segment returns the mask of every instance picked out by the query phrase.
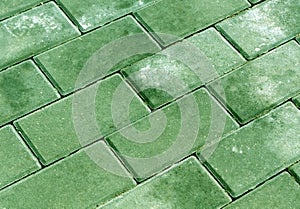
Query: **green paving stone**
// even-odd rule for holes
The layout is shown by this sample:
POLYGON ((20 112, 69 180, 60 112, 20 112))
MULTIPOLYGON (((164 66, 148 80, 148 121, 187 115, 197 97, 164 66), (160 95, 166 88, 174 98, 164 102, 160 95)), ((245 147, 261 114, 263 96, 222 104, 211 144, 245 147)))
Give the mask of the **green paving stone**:
POLYGON ((173 103, 130 126, 106 138, 109 143, 128 166, 138 181, 141 181, 149 177, 194 152, 205 145, 214 144, 214 141, 234 130, 238 127, 235 123, 208 94, 203 88, 194 93, 185 97, 176 103, 173 103))
POLYGON ((141 95, 153 109, 155 109, 177 97, 182 95, 199 86, 204 83, 209 81, 223 74, 244 63, 244 59, 213 29, 209 29, 188 39, 188 42, 184 42, 184 45, 179 44, 169 48, 161 53, 152 56, 138 62, 128 67, 121 71, 128 79, 137 88, 141 95), (205 62, 210 66, 207 69, 201 66, 197 67, 197 71, 193 72, 187 64, 179 60, 174 57, 170 57, 172 51, 180 51, 182 47, 189 47, 191 51, 198 50, 198 52, 191 53, 191 56, 195 56, 192 61, 201 62, 205 62), (178 80, 184 83, 184 85, 179 84, 178 80), (205 71, 205 77, 201 77, 205 71), (197 57, 199 52, 199 59, 197 57))
POLYGON ((191 209, 198 208, 220 208, 226 204, 229 203, 230 199, 217 183, 197 160, 192 157, 175 166, 168 171, 150 180, 118 198, 115 199, 106 205, 99 208, 112 209, 123 209, 142 208, 146 209, 159 208, 187 208, 191 209))
POLYGON ((79 33, 71 23, 67 19, 65 16, 54 3, 50 2, 18 15, 0 22, 0 36, 1 38, 0 43, 1 47, 0 62, 0 70, 10 65, 27 58, 42 51, 59 44, 67 40, 79 35, 79 33))
POLYGON ((299 67, 300 63, 300 46, 293 41, 292 41, 266 55, 247 64, 213 83, 209 85, 209 88, 222 100, 238 119, 241 123, 245 123, 275 106, 283 102, 296 95, 300 92, 300 87, 299 83, 300 75, 299 67), (224 91, 225 95, 221 93, 224 91))
POLYGON ((195 72, 194 72, 186 65, 180 61, 174 59, 162 54, 157 54, 152 56, 134 64, 121 71, 127 78, 133 84, 144 99, 148 103, 151 108, 155 109, 168 102, 200 86, 202 82, 195 72))
POLYGON ((296 97, 293 99, 293 101, 298 108, 300 108, 300 95, 296 97))
POLYGON ((50 208, 54 209, 69 208, 75 209, 90 208, 94 208, 101 203, 109 200, 133 187, 135 183, 121 166, 113 154, 107 148, 102 141, 87 149, 83 150, 60 162, 43 170, 0 192, 0 208, 21 208, 25 209, 40 208, 50 208), (105 167, 101 167, 102 164, 112 166, 119 175, 110 172, 105 167), (96 158, 94 161, 85 153, 93 153, 96 158))
POLYGON ((239 53, 213 28, 210 28, 206 30, 189 38, 188 41, 201 51, 206 57, 208 57, 218 76, 220 76, 230 71, 231 70, 236 68, 246 62, 239 53))
POLYGON ((298 163, 289 168, 289 170, 296 178, 300 183, 300 164, 298 161, 298 163))
POLYGON ((23 177, 40 168, 40 165, 30 152, 29 150, 18 135, 16 131, 10 126, 6 126, 0 129, 0 174, 1 172, 0 179, 0 188, 1 188, 23 177))
POLYGON ((27 61, 20 64, 1 72, 0 75, 0 126, 15 119, 46 104, 59 98, 58 94, 51 85, 45 78, 39 70, 33 63, 32 61, 27 61))
MULTIPOLYGON (((122 53, 127 56, 130 52, 134 53, 138 49, 142 49, 148 53, 153 53, 159 50, 159 49, 142 30, 131 17, 127 17, 106 26, 58 47, 44 53, 36 57, 35 58, 45 72, 57 86, 62 94, 70 93, 73 90, 102 77, 131 63, 146 56, 146 54, 127 59, 113 70, 105 69, 110 62, 96 63, 91 68, 85 68, 85 65, 90 58, 95 54, 99 54, 98 60, 112 59, 109 57, 101 57, 99 52, 102 47, 108 46, 111 51, 111 47, 115 47, 114 42, 119 45, 118 40, 123 40, 122 44, 125 40, 124 47, 121 51, 113 53, 115 57, 119 56, 123 59, 122 53), (89 72, 83 77, 79 77, 80 72, 89 72), (128 40, 136 40, 133 44, 128 40), (134 37, 134 39, 128 38, 125 36, 134 37), (76 79, 81 79, 80 81, 76 79)), ((103 52, 109 49, 102 49, 103 52)))
POLYGON ((223 1, 197 0, 184 1, 162 0, 155 4, 138 11, 135 15, 145 26, 149 30, 155 32, 163 44, 167 45, 179 39, 183 38, 216 22, 222 19, 246 8, 251 5, 245 0, 233 0, 223 5, 223 1))
POLYGON ((205 163, 214 174, 224 185, 231 194, 236 197, 251 189, 292 164, 300 159, 300 143, 299 138, 300 112, 291 103, 287 103, 271 112, 266 116, 255 121, 245 126, 227 137, 222 139, 215 151, 205 163))
POLYGON ((20 119, 16 122, 16 126, 20 129, 26 140, 31 145, 35 152, 39 157, 43 164, 48 164, 78 149, 82 146, 92 142, 134 121, 148 114, 148 110, 122 80, 119 76, 116 75, 93 85, 88 88, 83 90, 76 94, 70 96, 32 114, 20 119), (116 116, 118 120, 113 120, 113 112, 112 107, 113 101, 116 102, 116 107, 120 110, 116 116), (126 98, 133 98, 132 102, 127 107, 126 98), (128 119, 126 114, 129 110, 130 118, 128 119), (117 91, 118 87, 121 91, 117 91))
POLYGON ((18 13, 35 6, 47 0, 29 0, 25 1, 21 0, 2 0, 0 3, 0 20, 5 18, 16 14, 17 13, 18 13))
POLYGON ((216 26, 247 58, 251 59, 278 46, 282 43, 292 38, 300 32, 300 26, 299 22, 300 16, 300 7, 299 0, 269 0, 260 4, 256 7, 222 22, 216 26))
POLYGON ((67 13, 74 19, 82 31, 87 31, 102 25, 136 10, 137 10, 148 5, 158 0, 121 0, 123 1, 115 0, 87 0, 83 2, 79 0, 57 0, 62 6, 67 13))
POLYGON ((299 186, 290 175, 285 172, 280 175, 269 181, 257 189, 239 199, 235 202, 224 208, 227 209, 241 209, 248 208, 246 209, 268 208, 283 208, 290 209, 297 208, 300 204, 299 195, 300 197, 300 188, 299 186))

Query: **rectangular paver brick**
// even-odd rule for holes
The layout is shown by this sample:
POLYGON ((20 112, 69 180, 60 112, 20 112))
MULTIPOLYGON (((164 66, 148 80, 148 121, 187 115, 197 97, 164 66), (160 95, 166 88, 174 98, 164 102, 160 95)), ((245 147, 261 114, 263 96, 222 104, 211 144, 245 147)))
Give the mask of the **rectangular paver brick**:
POLYGON ((167 45, 179 39, 183 38, 216 22, 250 6, 248 2, 244 0, 234 0, 226 2, 226 4, 222 4, 221 1, 199 0, 182 1, 162 0, 135 13, 135 15, 145 26, 149 30, 156 33, 156 35, 161 40, 162 44, 167 45))
POLYGON ((290 208, 288 209, 297 208, 300 204, 300 199, 299 201, 300 191, 300 187, 288 173, 284 172, 284 173, 277 176, 260 187, 248 194, 239 199, 235 202, 224 208, 227 209, 241 209, 248 208, 246 209, 268 208, 290 208))
POLYGON ((135 183, 121 166, 116 158, 103 142, 100 142, 75 154, 68 158, 35 174, 12 186, 5 189, 0 192, 0 208, 21 208, 25 209, 40 208, 51 208, 55 209, 64 208, 94 208, 99 204, 112 198, 133 187, 135 183), (112 168, 111 172, 108 168, 112 168), (95 159, 89 157, 93 156, 95 159))
POLYGON ((55 84, 62 94, 67 94, 72 91, 111 73, 148 55, 140 55, 125 59, 131 52, 134 56, 139 51, 145 52, 150 54, 158 51, 159 47, 155 45, 131 17, 126 17, 104 27, 80 37, 65 44, 39 55, 35 58, 44 71, 55 84), (112 69, 109 69, 108 65, 119 64, 112 69), (86 64, 92 62, 94 63, 88 65, 86 64), (117 63, 113 63, 115 59, 117 63), (118 63, 124 61, 120 64, 118 63))
POLYGON ((300 183, 300 164, 298 161, 298 163, 289 168, 289 170, 296 178, 299 183, 300 183))
POLYGON ((0 189, 5 186, 23 177, 40 168, 40 166, 38 162, 28 149, 25 144, 17 133, 12 126, 6 126, 0 129, 0 174, 1 172, 0 179, 0 189))
POLYGON ((59 96, 57 92, 46 79, 32 61, 27 61, 10 68, 9 68, 4 71, 0 72, 0 126, 13 120, 38 108, 59 98, 59 96))
POLYGON ((86 0, 83 2, 79 0, 58 0, 64 9, 74 20, 78 25, 82 31, 87 31, 102 25, 111 21, 127 14, 133 12, 154 2, 158 0, 121 0, 123 1, 115 0, 86 0))
POLYGON ((93 85, 75 94, 70 96, 34 113, 22 118, 15 123, 22 133, 27 141, 31 146, 44 164, 48 164, 64 156, 68 155, 81 147, 111 133, 116 130, 148 114, 148 110, 117 74, 93 85), (126 102, 128 98, 130 103, 132 97, 133 100, 129 106, 126 102), (129 118, 127 118, 127 109, 129 112, 129 118))
POLYGON ((138 62, 122 70, 123 75, 132 83, 151 108, 155 109, 192 90, 211 80, 220 76, 236 67, 240 66, 245 60, 213 29, 209 29, 188 39, 187 42, 177 44, 168 48, 168 49, 138 62), (170 56, 174 53, 180 53, 179 57, 182 58, 186 48, 192 59, 187 59, 179 60, 178 57, 170 56), (199 63, 194 72, 189 64, 194 62, 199 63))
POLYGON ((245 123, 259 115, 271 109, 281 103, 296 95, 300 92, 300 84, 299 86, 300 73, 299 69, 300 63, 300 47, 296 42, 292 41, 249 63, 218 80, 210 84, 209 88, 222 100, 238 119, 241 123, 245 123))
POLYGON ((235 122, 231 119, 209 95, 203 88, 196 92, 185 97, 180 100, 169 105, 146 117, 134 124, 112 135, 105 138, 131 170, 138 181, 142 181, 147 178, 169 166, 199 149, 204 145, 211 144, 214 140, 218 140, 223 136, 234 130, 238 127, 235 122))
POLYGON ((13 64, 29 57, 49 48, 59 44, 80 34, 77 30, 53 2, 48 3, 30 10, 13 17, 0 22, 0 36, 1 38, 0 43, 1 47, 0 62, 0 70, 13 64))
POLYGON ((225 20, 216 26, 241 52, 245 56, 250 59, 251 59, 278 46, 282 43, 294 37, 300 32, 300 26, 299 22, 300 18, 300 5, 299 0, 269 0, 262 3, 255 7, 229 19, 225 20))
POLYGON ((47 1, 45 0, 25 0, 27 1, 19 0, 1 0, 0 5, 0 20, 16 14, 30 8, 35 6, 41 3, 47 1))
POLYGON ((289 102, 273 111, 264 117, 256 120, 221 140, 212 154, 205 163, 214 174, 224 185, 231 194, 236 197, 253 188, 300 159, 300 143, 299 139, 300 111, 289 102))
MULTIPOLYGON (((217 76, 220 76, 232 70, 245 63, 244 58, 217 32, 214 28, 210 28, 206 30, 191 37, 186 40, 197 48, 201 53, 209 59, 216 72, 217 76)), ((215 78, 217 77, 212 77, 215 78)))
POLYGON ((155 177, 143 184, 123 195, 119 198, 115 199, 103 207, 99 208, 111 209, 144 208, 144 209, 159 208, 187 208, 191 209, 202 208, 211 209, 220 208, 231 200, 228 196, 198 161, 192 157, 174 166, 169 170, 160 175, 155 177))

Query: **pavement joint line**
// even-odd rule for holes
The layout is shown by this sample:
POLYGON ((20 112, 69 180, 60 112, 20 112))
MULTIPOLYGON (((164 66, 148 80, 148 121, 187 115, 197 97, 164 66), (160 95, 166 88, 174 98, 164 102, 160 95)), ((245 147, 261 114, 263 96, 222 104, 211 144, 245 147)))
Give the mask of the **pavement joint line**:
MULTIPOLYGON (((287 168, 287 172, 293 177, 294 181, 296 181, 300 186, 300 179, 297 178, 297 174, 296 173, 292 171, 287 168)), ((300 161, 297 161, 297 162, 290 166, 291 167, 296 164, 299 163, 300 163, 300 161)))
MULTIPOLYGON (((135 179, 133 174, 126 164, 116 152, 105 139, 104 137, 103 140, 106 145, 113 154, 118 161, 130 176, 131 177, 132 177, 136 184, 137 185, 138 185, 138 181, 135 179)), ((89 146, 91 146, 90 144, 89 146)))
POLYGON ((44 167, 44 166, 40 159, 38 155, 37 156, 33 149, 33 146, 29 144, 27 140, 25 139, 24 134, 16 124, 12 123, 11 125, 14 127, 18 134, 20 136, 22 140, 26 145, 30 151, 31 153, 35 158, 38 162, 41 167, 42 170, 44 167))
POLYGON ((41 73, 51 85, 54 90, 55 88, 56 93, 61 97, 59 99, 63 98, 63 97, 58 88, 57 88, 53 78, 51 78, 51 76, 45 73, 46 72, 41 69, 42 68, 41 66, 42 64, 37 62, 35 59, 31 58, 30 60, 35 64, 41 73))
POLYGON ((159 46, 162 51, 165 48, 161 43, 158 37, 156 37, 154 32, 149 31, 145 25, 141 22, 140 21, 133 13, 130 13, 130 15, 135 21, 143 30, 151 39, 152 40, 159 46))
POLYGON ((253 61, 271 52, 284 45, 289 42, 294 40, 295 41, 297 42, 295 37, 291 37, 290 39, 286 40, 285 41, 266 51, 255 57, 250 59, 245 57, 243 52, 242 54, 242 49, 238 47, 237 48, 237 44, 232 42, 231 40, 227 38, 221 30, 215 27, 216 30, 221 34, 223 38, 229 42, 233 48, 237 50, 239 53, 247 62, 242 65, 242 66, 248 63, 249 62, 253 61))
POLYGON ((79 37, 83 35, 83 32, 81 31, 79 26, 77 25, 79 25, 76 21, 76 20, 72 15, 67 9, 67 8, 64 7, 60 0, 54 0, 54 1, 59 8, 69 20, 78 30, 80 32, 80 36, 79 37))
MULTIPOLYGON (((287 168, 283 170, 282 170, 279 172, 275 174, 269 178, 259 184, 253 188, 249 190, 237 197, 236 198, 232 197, 230 198, 232 198, 232 202, 228 203, 228 205, 233 203, 240 199, 242 197, 246 195, 252 193, 250 192, 254 191, 259 188, 265 184, 269 181, 273 179, 279 175, 285 172, 288 172, 287 168)), ((222 207, 223 208, 226 206, 222 207)))

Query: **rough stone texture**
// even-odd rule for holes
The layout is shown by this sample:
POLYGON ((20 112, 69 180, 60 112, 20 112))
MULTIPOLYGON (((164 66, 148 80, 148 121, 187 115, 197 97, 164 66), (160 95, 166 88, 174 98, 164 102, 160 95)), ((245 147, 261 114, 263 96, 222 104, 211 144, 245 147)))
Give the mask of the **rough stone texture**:
POLYGON ((122 74, 132 83, 151 108, 155 109, 192 90, 222 75, 246 62, 214 29, 211 28, 188 39, 187 42, 177 44, 157 54, 140 61, 122 70, 122 74), (184 54, 189 54, 188 58, 184 58, 184 54))
POLYGON ((230 18, 217 25, 217 28, 222 31, 226 38, 230 40, 247 58, 251 59, 276 47, 300 33, 300 26, 299 22, 300 16, 300 5, 299 0, 269 0, 258 5, 258 6, 246 11, 242 14, 230 18))
POLYGON ((20 64, 1 72, 0 73, 0 126, 36 109, 59 98, 59 96, 55 89, 50 84, 39 70, 32 61, 27 61, 20 64))
POLYGON ((299 186, 290 175, 285 172, 280 175, 269 181, 255 190, 244 196, 229 206, 225 207, 227 209, 242 209, 246 208, 251 209, 255 209, 263 207, 266 208, 293 208, 297 207, 300 203, 299 197, 300 193, 300 188, 299 186))
POLYGON ((41 3, 47 1, 45 0, 25 0, 27 1, 19 0, 2 0, 0 3, 0 20, 11 16, 30 8, 35 6, 41 3))
POLYGON ((159 50, 159 47, 156 46, 131 17, 126 17, 121 20, 114 22, 106 26, 71 41, 58 47, 41 54, 36 57, 35 58, 44 71, 60 91, 61 93, 65 95, 92 82, 116 71, 146 56, 159 50), (136 55, 135 51, 142 51, 147 52, 147 54, 141 55, 136 55), (136 56, 125 59, 131 52, 136 56), (108 65, 117 65, 114 68, 110 69, 108 65), (112 55, 116 59, 115 63, 113 62, 112 55), (118 49, 114 49, 117 45, 118 49))
POLYGON ((79 35, 78 31, 53 2, 50 2, 18 15, 0 22, 0 36, 1 38, 0 43, 1 47, 0 62, 0 70, 19 61, 23 60, 42 51, 46 50, 52 47, 79 35))
POLYGON ((296 42, 292 41, 261 57, 251 62, 236 70, 217 81, 209 85, 209 87, 224 104, 228 107, 241 123, 245 123, 263 113, 271 109, 279 104, 296 95, 300 92, 300 84, 299 86, 300 73, 299 69, 300 63, 300 47, 296 42))
POLYGON ((230 201, 229 197, 221 188, 200 163, 194 158, 190 158, 186 160, 160 175, 155 177, 141 185, 132 191, 125 194, 103 207, 98 208, 109 209, 123 209, 142 208, 146 209, 159 208, 203 208, 210 209, 220 208, 230 201))
POLYGON ((22 208, 26 209, 39 208, 62 208, 66 207, 75 209, 90 208, 95 208, 99 204, 108 200, 126 191, 135 186, 135 183, 121 166, 114 155, 108 149, 102 141, 87 149, 83 150, 60 162, 43 170, 0 192, 0 208, 22 208), (108 165, 120 174, 117 175, 99 165, 108 165), (85 153, 93 154, 97 159, 97 164, 85 153))
POLYGON ((189 35, 210 25, 224 18, 233 14, 250 6, 248 2, 244 0, 233 0, 223 5, 223 1, 217 0, 218 1, 204 0, 176 1, 171 0, 162 0, 155 4, 138 11, 135 15, 147 29, 155 33, 160 40, 162 44, 167 45, 177 40, 189 35))
POLYGON ((64 9, 73 19, 78 25, 82 31, 87 31, 102 25, 127 14, 131 12, 147 6, 159 0, 121 0, 123 1, 117 0, 86 0, 83 2, 79 0, 58 0, 59 3, 64 9))
POLYGON ((216 72, 217 76, 212 76, 212 80, 236 68, 245 63, 244 59, 217 31, 213 27, 206 30, 191 37, 187 39, 190 43, 200 50, 210 61, 216 72))
POLYGON ((121 79, 120 76, 116 75, 105 80, 99 82, 75 94, 70 96, 32 114, 18 120, 15 124, 22 133, 27 141, 31 146, 44 164, 48 164, 70 154, 81 147, 103 137, 124 126, 148 114, 148 110, 121 79), (123 112, 112 111, 112 103, 115 102, 115 108, 123 112), (131 104, 126 104, 128 97, 133 99, 131 104), (125 110, 129 109, 129 117, 125 110), (116 114, 115 117, 112 113, 116 114))
MULTIPOLYGON (((124 161, 134 174, 137 180, 141 181, 147 178, 169 166, 199 149, 204 145, 208 146, 238 127, 236 123, 215 102, 203 88, 191 95, 189 95, 176 102, 146 117, 134 124, 122 130, 115 134, 108 136, 106 139, 124 161)), ((206 154, 209 155, 208 151, 206 154)))
POLYGON ((35 171, 41 167, 38 162, 29 150, 25 144, 17 133, 12 126, 6 126, 0 129, 0 174, 1 172, 0 179, 0 188, 1 188, 35 171))
POLYGON ((101 205, 110 208, 138 209, 143 208, 183 209, 222 208, 275 208, 297 209, 299 204, 300 162, 300 90, 299 86, 300 46, 300 4, 299 0, 144 0, 0 0, 0 208, 33 209, 96 208, 101 205), (193 156, 198 156, 204 165, 200 164, 193 156))
POLYGON ((220 141, 214 153, 205 162, 207 166, 222 183, 233 196, 237 197, 256 186, 300 159, 300 144, 299 137, 300 113, 290 102, 273 111, 264 117, 256 120, 242 128, 220 141))

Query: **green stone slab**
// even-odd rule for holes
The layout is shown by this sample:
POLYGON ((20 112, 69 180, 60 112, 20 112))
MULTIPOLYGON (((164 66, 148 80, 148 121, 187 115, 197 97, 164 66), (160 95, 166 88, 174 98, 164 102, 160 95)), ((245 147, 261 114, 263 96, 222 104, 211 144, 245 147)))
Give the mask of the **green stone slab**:
POLYGON ((103 142, 100 142, 87 149, 83 150, 60 162, 43 170, 0 192, 0 208, 21 208, 25 209, 40 208, 68 208, 77 209, 88 208, 94 208, 101 203, 109 200, 135 186, 135 184, 117 160, 111 151, 110 152, 103 142), (119 175, 113 173, 101 166, 101 164, 110 166, 117 170, 119 175), (97 163, 90 158, 86 153, 94 153, 97 158, 97 163))
POLYGON ((245 59, 217 32, 214 28, 210 28, 206 30, 187 39, 187 40, 197 48, 210 60, 212 65, 216 71, 217 76, 221 76, 226 73, 236 68, 245 63, 245 59))
POLYGON ((77 30, 66 17, 53 2, 48 3, 25 12, 13 17, 0 22, 0 36, 1 38, 0 43, 1 47, 0 62, 0 70, 11 65, 27 58, 40 52, 48 49, 63 42, 79 35, 77 30))
POLYGON ((203 83, 196 73, 189 68, 186 64, 182 62, 162 54, 157 54, 152 56, 134 64, 128 67, 121 71, 124 76, 132 83, 147 103, 152 109, 156 109, 162 105, 167 103, 180 96, 198 87, 203 83))
MULTIPOLYGON (((105 55, 100 55, 100 50, 104 52, 114 49, 113 50, 119 50, 112 54, 115 57, 119 56, 121 60, 125 58, 124 55, 128 56, 131 52, 136 55, 135 51, 141 49, 149 53, 153 53, 158 51, 159 47, 154 44, 150 39, 131 17, 126 17, 122 19, 74 40, 37 56, 35 59, 39 64, 43 70, 56 85, 62 94, 67 94, 71 92, 75 89, 79 88, 102 77, 136 61, 148 55, 146 54, 137 56, 126 59, 118 65, 113 69, 106 69, 110 62, 108 61, 99 63, 98 61, 107 59, 112 60, 112 57, 102 57, 105 55), (86 67, 86 63, 93 57, 99 55, 99 56, 94 65, 90 67, 86 67), (80 77, 81 73, 85 73, 85 76, 80 77), (116 47, 114 43, 118 44, 116 47), (122 42, 124 47, 121 46, 122 42), (121 50, 115 48, 121 48, 121 50)), ((103 53, 106 55, 111 55, 108 53, 103 53)))
POLYGON ((145 209, 158 208, 203 208, 210 209, 220 208, 230 202, 230 198, 197 160, 192 157, 174 166, 169 170, 160 175, 155 177, 143 184, 115 199, 106 205, 99 208, 108 209, 124 209, 141 208, 145 209))
POLYGON ((297 38, 296 38, 299 43, 300 43, 300 38, 299 34, 297 38))
POLYGON ((6 126, 0 129, 0 174, 1 172, 0 179, 0 189, 5 186, 23 177, 40 168, 40 166, 38 162, 31 153, 17 133, 12 126, 6 126))
POLYGON ((0 73, 0 126, 13 120, 38 108, 59 98, 59 96, 55 89, 50 84, 39 70, 32 61, 27 61, 20 64, 1 72, 0 73))
POLYGON ((239 199, 225 208, 228 209, 241 209, 248 208, 246 209, 268 208, 297 208, 300 203, 299 197, 300 195, 300 187, 288 173, 284 172, 284 173, 280 175, 269 181, 257 189, 239 199))
POLYGON ((115 0, 87 0, 83 2, 79 0, 58 0, 57 2, 62 6, 64 10, 68 13, 80 28, 80 30, 84 31, 88 31, 95 28, 103 25, 113 20, 123 16, 127 14, 149 5, 158 0, 121 0, 123 1, 115 0))
POLYGON ((300 183, 300 164, 298 161, 298 163, 289 168, 289 170, 296 178, 300 183))
POLYGON ((230 193, 235 197, 239 196, 258 185, 282 170, 288 167, 300 159, 300 143, 299 139, 300 111, 289 102, 273 111, 264 117, 256 120, 240 129, 227 137, 221 140, 213 154, 209 157, 205 163, 211 171, 223 184, 230 193))
POLYGON ((268 0, 245 12, 224 21, 216 26, 225 36, 229 40, 239 49, 241 53, 249 59, 251 59, 276 47, 288 40, 294 37, 300 32, 300 26, 299 22, 300 16, 300 9, 299 0, 268 0))
POLYGON ((177 1, 169 0, 162 0, 135 13, 135 15, 147 29, 155 33, 163 45, 167 45, 179 39, 183 38, 215 23, 220 20, 246 8, 251 5, 245 0, 233 0, 225 4, 221 4, 217 1, 203 0, 177 1))
POLYGON ((196 92, 183 98, 177 102, 171 104, 142 119, 136 123, 112 135, 105 138, 110 145, 122 159, 132 172, 138 181, 142 181, 147 178, 189 155, 205 145, 208 146, 223 136, 236 129, 238 126, 210 96, 203 88, 196 92))
POLYGON ((107 79, 97 83, 75 94, 61 100, 43 109, 37 111, 17 121, 15 124, 21 132, 28 143, 39 157, 43 164, 48 164, 63 157, 68 155, 81 147, 103 137, 124 126, 148 114, 148 110, 117 74, 107 79), (126 100, 132 98, 132 102, 127 105, 126 100), (111 109, 114 103, 117 109, 111 109), (126 117, 129 113, 129 119, 126 117))
POLYGON ((128 67, 121 71, 126 78, 134 85, 141 95, 151 108, 155 109, 188 92, 198 87, 202 84, 220 76, 244 63, 246 61, 212 28, 190 38, 182 46, 182 43, 174 45, 163 52, 147 58, 128 67), (206 68, 200 65, 195 71, 192 71, 189 65, 190 61, 186 63, 174 57, 170 57, 172 51, 183 53, 180 49, 185 47, 189 47, 192 52, 190 56, 195 56, 192 60, 192 62, 201 62, 206 63, 210 66, 206 68), (179 84, 178 80, 184 84, 184 85, 179 84))
POLYGON ((300 87, 299 83, 300 75, 299 67, 300 63, 300 47, 296 42, 292 41, 261 57, 251 62, 236 70, 217 81, 212 83, 208 86, 221 101, 228 107, 241 123, 245 123, 271 109, 281 103, 296 95, 300 92, 300 87))
POLYGON ((25 0, 27 1, 19 0, 2 0, 0 3, 0 20, 14 15, 23 11, 27 9, 29 9, 41 3, 47 1, 45 0, 25 0))
POLYGON ((293 101, 298 108, 300 108, 300 95, 296 97, 293 99, 293 101))

